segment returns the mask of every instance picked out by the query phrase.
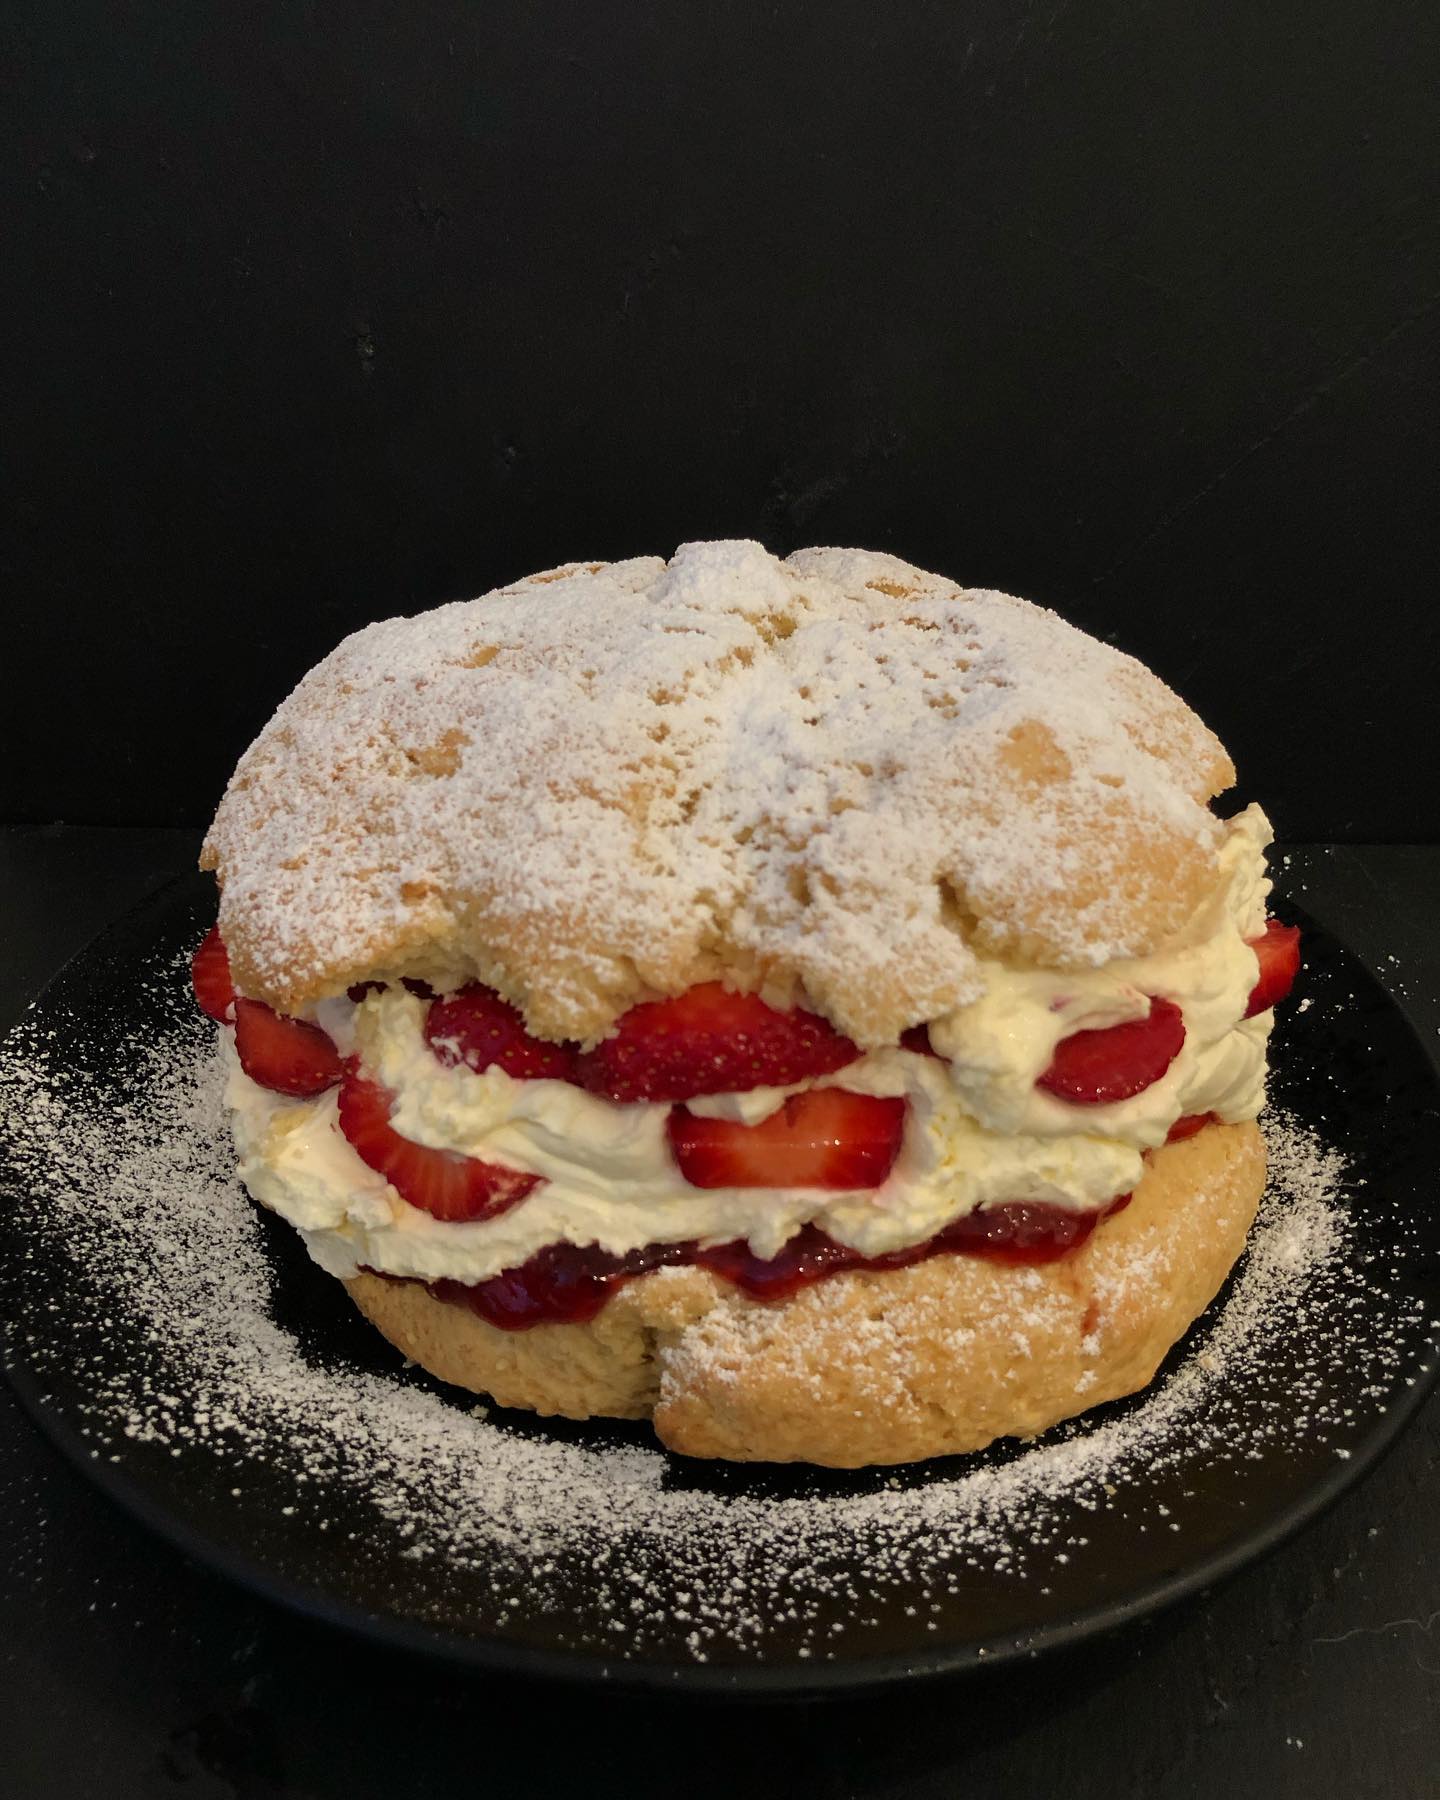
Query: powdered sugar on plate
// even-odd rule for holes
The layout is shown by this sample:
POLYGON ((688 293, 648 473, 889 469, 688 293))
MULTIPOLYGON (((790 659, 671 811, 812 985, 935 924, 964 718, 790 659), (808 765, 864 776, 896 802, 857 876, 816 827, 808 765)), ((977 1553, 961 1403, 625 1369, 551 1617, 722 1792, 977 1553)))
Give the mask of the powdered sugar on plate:
MULTIPOLYGON (((1393 1268, 1354 1245, 1354 1183, 1340 1156, 1284 1112, 1267 1119, 1272 1178, 1248 1254, 1221 1306, 1198 1328, 1147 1395, 1002 1452, 904 1471, 836 1477, 703 1468, 667 1456, 628 1428, 548 1426, 493 1412, 418 1375, 326 1355, 278 1317, 270 1229, 236 1182, 209 1027, 170 1008, 184 968, 158 962, 147 1002, 172 1020, 145 1040, 106 1047, 118 1081, 42 1005, 0 1053, 0 1081, 10 1138, 14 1293, 8 1354, 45 1388, 64 1388, 67 1422, 87 1436, 93 1458, 121 1466, 170 1454, 231 1495, 240 1518, 254 1493, 294 1536, 293 1574, 327 1532, 339 1532, 368 1558, 411 1570, 396 1610, 455 1632, 458 1583, 476 1635, 531 1634, 535 1618, 550 1618, 550 1641, 615 1657, 820 1658, 856 1653, 855 1637, 893 1648, 897 1618, 936 1632, 975 1576, 1027 1588, 1039 1615, 1052 1582, 1097 1551, 1085 1521, 1122 1511, 1132 1534, 1178 1529, 1167 1494, 1187 1494, 1197 1473, 1301 1454, 1344 1458, 1358 1426, 1355 1386, 1379 1408, 1412 1367, 1424 1325, 1421 1303, 1392 1293, 1393 1268), (56 1271, 86 1305, 56 1308, 56 1271), (584 1619, 575 1613, 576 1569, 583 1570, 584 1619)), ((338 1295, 319 1270, 303 1270, 318 1312, 338 1295)))

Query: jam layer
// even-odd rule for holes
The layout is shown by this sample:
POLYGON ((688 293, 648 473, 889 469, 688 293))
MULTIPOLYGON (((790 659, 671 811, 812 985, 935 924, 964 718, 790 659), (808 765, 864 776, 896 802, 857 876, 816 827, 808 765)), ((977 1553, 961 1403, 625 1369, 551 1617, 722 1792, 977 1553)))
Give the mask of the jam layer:
POLYGON ((700 1266, 760 1301, 780 1301, 823 1278, 849 1270, 883 1270, 907 1266, 941 1254, 979 1255, 1014 1266, 1048 1263, 1074 1253, 1088 1239, 1100 1219, 1118 1212, 1130 1201, 1127 1193, 1099 1212, 1076 1214, 1045 1203, 1016 1202, 966 1216, 920 1244, 872 1258, 830 1239, 814 1225, 807 1225, 771 1259, 756 1258, 743 1240, 707 1248, 695 1243, 653 1244, 618 1256, 597 1248, 551 1244, 522 1264, 475 1285, 442 1279, 427 1285, 444 1302, 466 1306, 489 1324, 511 1331, 547 1324, 588 1322, 630 1280, 659 1267, 700 1266))

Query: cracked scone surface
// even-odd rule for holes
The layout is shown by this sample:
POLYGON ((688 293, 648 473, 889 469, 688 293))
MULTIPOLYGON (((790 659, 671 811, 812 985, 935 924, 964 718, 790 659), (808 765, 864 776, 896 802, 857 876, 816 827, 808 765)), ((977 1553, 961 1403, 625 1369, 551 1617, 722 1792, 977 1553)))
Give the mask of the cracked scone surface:
POLYGON ((666 1446, 694 1456, 858 1467, 972 1451, 1002 1436, 1023 1436, 1146 1385, 1172 1345, 1213 1298, 1241 1251, 1264 1186, 1264 1143, 1256 1124, 1214 1125, 1156 1152, 1128 1207, 1100 1224, 1081 1250, 1054 1263, 1017 1267, 967 1255, 942 1255, 904 1269, 834 1275, 777 1304, 755 1303, 696 1267, 656 1270, 623 1287, 592 1323, 503 1332, 416 1284, 360 1274, 346 1283, 361 1311, 405 1354, 441 1378, 509 1405, 564 1416, 649 1417, 666 1446))
POLYGON ((1180 927, 1215 885, 1221 828, 1205 803, 1234 779, 1225 750, 1187 706, 1144 666, 1026 601, 958 585, 884 555, 818 547, 778 560, 753 543, 684 544, 671 558, 565 566, 477 599, 367 626, 302 679, 241 760, 212 825, 201 860, 222 882, 220 925, 240 991, 291 1013, 360 981, 436 974, 480 979, 518 1005, 539 1036, 593 1043, 634 1003, 719 978, 787 1007, 802 1000, 867 1048, 980 995, 979 955, 1079 968, 1150 952, 1180 927))

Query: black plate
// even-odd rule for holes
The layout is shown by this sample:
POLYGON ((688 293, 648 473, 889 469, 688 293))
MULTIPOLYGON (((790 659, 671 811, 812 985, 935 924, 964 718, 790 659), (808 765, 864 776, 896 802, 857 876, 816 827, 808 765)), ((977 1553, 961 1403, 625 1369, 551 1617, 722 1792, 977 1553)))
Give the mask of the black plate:
POLYGON ((1271 1091, 1276 1106, 1346 1160, 1326 1207, 1268 1200, 1269 1235, 1171 1357, 1148 1395, 1104 1407, 1038 1441, 898 1472, 847 1473, 698 1464, 662 1455, 642 1427, 561 1425, 497 1411, 475 1420, 472 1399, 401 1367, 284 1229, 231 1189, 215 1200, 216 1267, 200 1280, 193 1235, 173 1300, 176 1315, 219 1308, 262 1268, 271 1287, 231 1349, 154 1326, 156 1284, 168 1264, 145 1243, 184 1214, 180 1193, 215 1178, 208 1121, 149 1107, 154 1071, 191 1066, 208 1033, 189 1003, 184 961, 214 906, 208 883, 185 880, 112 927, 58 977, 9 1041, 1 1075, 12 1122, 0 1264, 10 1380, 51 1441, 119 1502, 183 1549, 271 1598, 382 1640, 482 1666, 643 1686, 781 1693, 823 1692, 960 1669, 1073 1643, 1209 1585, 1278 1544, 1372 1466, 1432 1385, 1440 1250, 1433 1172, 1440 1159, 1436 1072, 1402 1015, 1354 957, 1307 920, 1304 1004, 1282 1018, 1271 1091), (302 1395, 290 1415, 227 1416, 212 1376, 227 1357, 271 1356, 302 1395), (105 1195, 127 1179, 124 1247, 145 1275, 129 1283, 97 1245, 105 1195), (42 1089, 88 1121, 82 1141, 55 1152, 31 1126, 42 1089), (159 1133, 165 1176, 148 1195, 114 1168, 159 1133), (1307 1268, 1317 1221, 1340 1240, 1320 1269, 1307 1268), (515 1466, 518 1485, 498 1503, 493 1470, 515 1466), (569 1509, 559 1543, 545 1535, 553 1508, 569 1509), (351 1424, 360 1415, 381 1420, 362 1444, 351 1424), (413 1452, 424 1431, 435 1439, 422 1469, 413 1452), (682 1535, 653 1521, 684 1513, 682 1535))

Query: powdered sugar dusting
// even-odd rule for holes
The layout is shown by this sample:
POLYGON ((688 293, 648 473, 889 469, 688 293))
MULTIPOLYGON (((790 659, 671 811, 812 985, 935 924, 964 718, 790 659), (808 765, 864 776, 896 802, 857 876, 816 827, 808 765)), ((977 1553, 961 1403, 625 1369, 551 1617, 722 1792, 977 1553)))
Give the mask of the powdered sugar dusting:
POLYGON ((544 1036, 595 1039, 642 993, 674 992, 721 973, 780 996, 798 991, 862 1045, 894 1042, 903 1026, 937 1016, 979 993, 974 946, 1085 966, 1147 951, 1182 924, 1214 881, 1218 826, 1203 803, 1234 777, 1221 746, 1184 704, 1137 662, 1024 600, 955 585, 886 556, 816 548, 780 562, 754 543, 707 543, 607 566, 572 566, 475 600, 373 625, 347 639, 299 684, 240 762, 205 847, 224 884, 221 924, 241 987, 286 1009, 374 973, 426 972, 437 959, 499 987, 544 1036))
MULTIPOLYGON (((88 1071, 68 1033, 55 1038, 33 1017, 0 1055, 0 1087, 11 1129, 19 1306, 11 1322, 10 1356, 47 1380, 85 1378, 78 1408, 97 1457, 119 1462, 165 1452, 222 1473, 242 1513, 252 1478, 284 1471, 300 1569, 333 1529, 416 1570, 403 1606, 453 1626, 454 1583, 467 1582, 479 1630, 503 1632, 574 1605, 577 1566, 584 1569, 586 1621, 571 1642, 641 1659, 680 1641, 691 1658, 826 1658, 856 1635, 930 1625, 977 1574, 1037 1590, 1092 1552, 1085 1520, 1123 1509, 1132 1532, 1170 1529, 1156 1482, 1326 1445, 1341 1457, 1358 1422, 1335 1397, 1333 1374, 1359 1357, 1377 1402, 1411 1358, 1423 1316, 1385 1291, 1389 1271, 1352 1253, 1343 1161, 1290 1117, 1269 1119, 1272 1181, 1247 1259, 1223 1307, 1149 1394, 1008 1453, 883 1475, 766 1484, 736 1470, 696 1470, 623 1433, 516 1425, 417 1378, 329 1361, 276 1317, 276 1279, 260 1217, 237 1184, 208 1025, 184 1020, 156 1041, 123 1045, 124 1089, 88 1071), (57 1334, 23 1278, 26 1266, 66 1269, 94 1300, 83 1332, 57 1334), (1255 1408, 1251 1390, 1284 1362, 1286 1404, 1255 1408), (1376 1332, 1375 1315, 1387 1308, 1394 1328, 1376 1332), (1365 1308, 1366 1332, 1346 1328, 1365 1308)), ((173 993, 184 977, 177 965, 155 971, 158 990, 173 993)))

